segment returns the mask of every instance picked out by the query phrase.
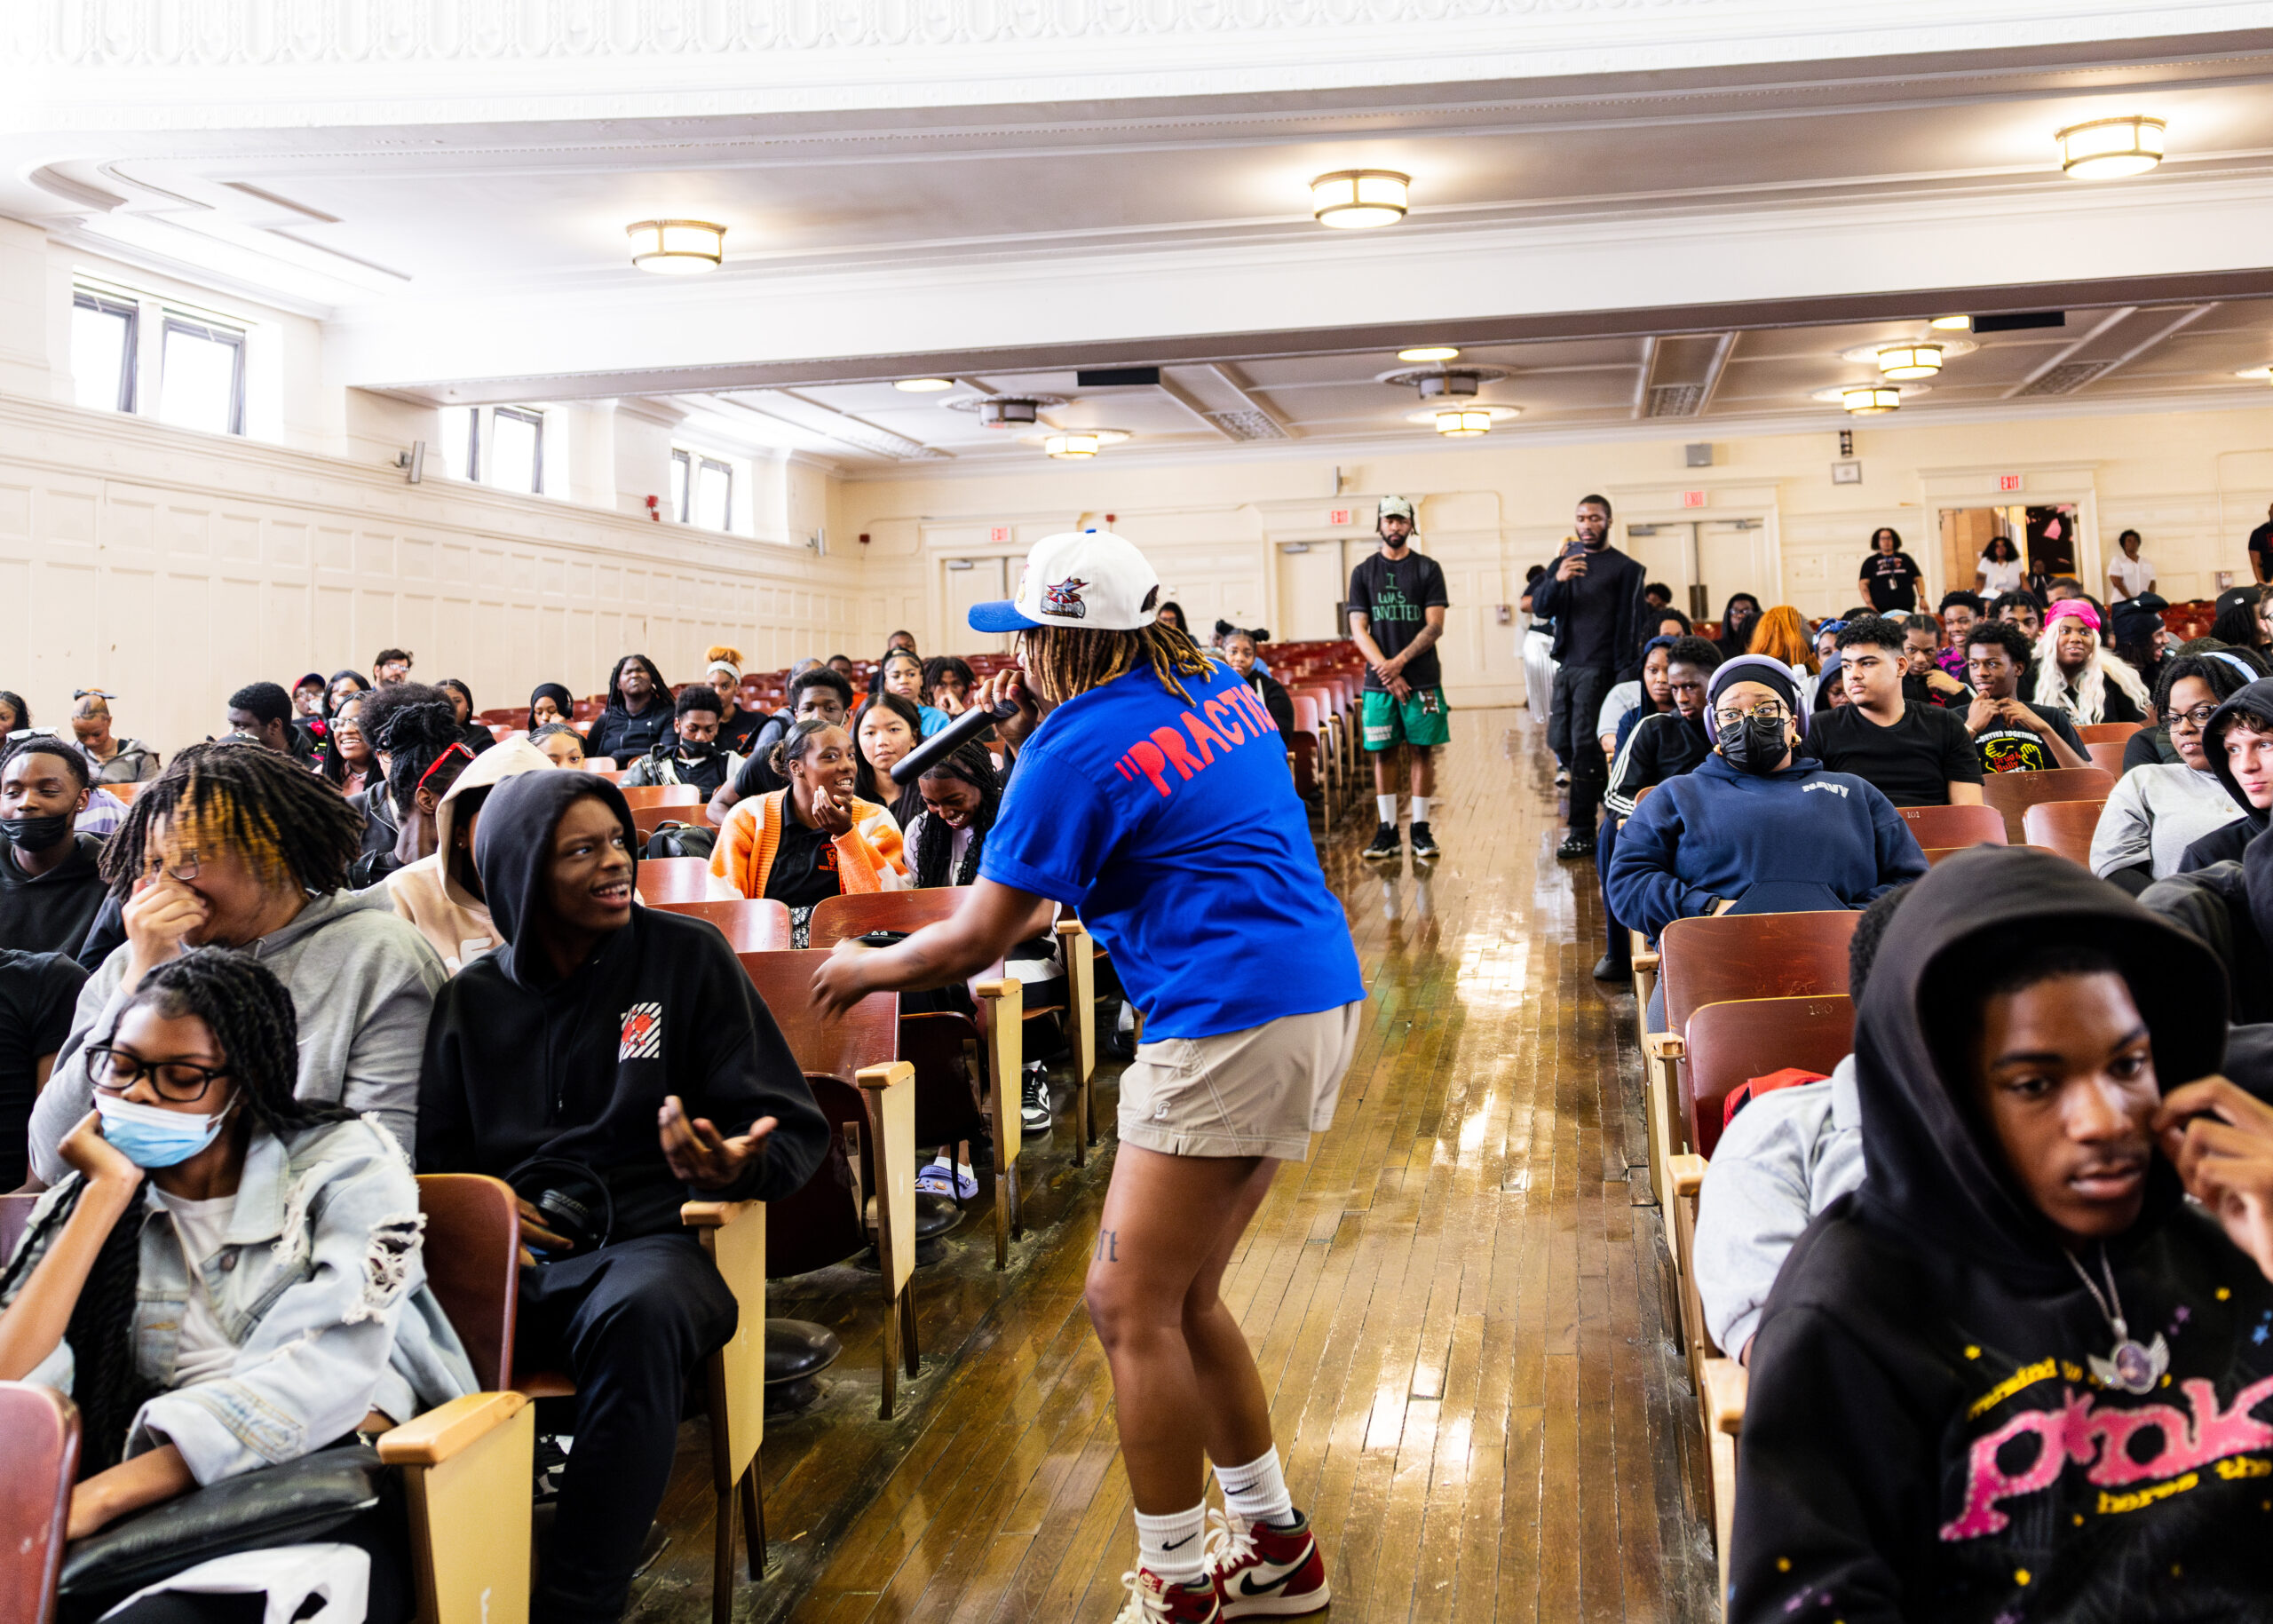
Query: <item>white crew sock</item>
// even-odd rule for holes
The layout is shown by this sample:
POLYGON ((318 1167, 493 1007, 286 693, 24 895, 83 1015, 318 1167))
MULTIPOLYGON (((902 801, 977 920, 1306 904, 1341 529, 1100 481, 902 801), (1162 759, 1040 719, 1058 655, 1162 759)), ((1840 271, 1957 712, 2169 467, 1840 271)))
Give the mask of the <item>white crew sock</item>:
POLYGON ((1383 824, 1394 828, 1398 820, 1398 797, 1394 795, 1377 795, 1376 801, 1379 821, 1383 824))
POLYGON ((1430 817, 1430 797, 1415 796, 1411 798, 1411 820, 1415 825, 1428 823, 1430 817))
POLYGON ((1201 1577, 1206 1570, 1206 1548, 1203 1537, 1206 1509, 1204 1501, 1186 1511, 1158 1516, 1136 1513, 1140 1565, 1169 1583, 1187 1583, 1201 1577))
POLYGON ((1283 1476, 1280 1460, 1274 1446, 1255 1461, 1237 1467, 1216 1466, 1215 1471, 1228 1512, 1251 1524, 1266 1523, 1283 1526, 1294 1521, 1294 1511, 1283 1476))

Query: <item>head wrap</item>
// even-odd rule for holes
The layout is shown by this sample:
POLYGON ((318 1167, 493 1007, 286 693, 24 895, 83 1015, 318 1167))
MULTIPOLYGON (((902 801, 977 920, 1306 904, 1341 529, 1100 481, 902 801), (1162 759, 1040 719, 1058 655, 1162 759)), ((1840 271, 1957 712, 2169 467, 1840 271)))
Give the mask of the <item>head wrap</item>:
POLYGON ((2051 605, 2045 615, 2045 624, 2048 630, 2053 622, 2063 618, 2079 619, 2090 630, 2096 633, 2101 630, 2102 622, 2098 613, 2087 599, 2070 598, 2051 605))
POLYGON ((1849 623, 1846 620, 1833 618, 1826 620, 1817 624, 1814 630, 1814 638, 1819 640, 1821 637, 1826 634, 1834 634, 1844 630, 1849 623))
POLYGON ((1715 669, 1708 682, 1707 707, 1716 705, 1720 695, 1735 682, 1755 682, 1775 690, 1794 714, 1800 710, 1800 684, 1791 668, 1769 655, 1747 654, 1730 659, 1715 669))
POLYGON ((705 677, 716 671, 725 671, 738 683, 741 680, 742 673, 739 668, 731 662, 723 659, 718 659, 709 662, 705 670, 705 677))

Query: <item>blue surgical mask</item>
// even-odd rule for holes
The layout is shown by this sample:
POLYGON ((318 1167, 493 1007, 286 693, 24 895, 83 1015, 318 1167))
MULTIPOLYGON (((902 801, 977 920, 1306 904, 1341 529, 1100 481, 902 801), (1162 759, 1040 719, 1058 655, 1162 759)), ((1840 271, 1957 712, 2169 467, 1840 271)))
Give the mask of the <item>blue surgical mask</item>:
POLYGON ((170 1111, 97 1090, 95 1101, 105 1140, 136 1165, 148 1170, 176 1166, 202 1152, 216 1140, 234 1104, 210 1115, 170 1111))

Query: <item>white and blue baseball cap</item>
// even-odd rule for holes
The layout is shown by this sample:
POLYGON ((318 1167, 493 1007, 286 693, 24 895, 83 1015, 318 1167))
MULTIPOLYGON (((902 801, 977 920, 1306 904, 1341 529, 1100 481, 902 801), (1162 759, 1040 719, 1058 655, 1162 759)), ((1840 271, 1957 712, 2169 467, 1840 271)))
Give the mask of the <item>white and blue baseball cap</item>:
POLYGON ((1160 582, 1155 571, 1133 543, 1110 532, 1093 530, 1057 534, 1041 540, 1028 554, 1016 598, 976 604, 969 612, 969 623, 975 631, 1001 633, 1049 627, 1116 631, 1137 630, 1154 621, 1160 582))

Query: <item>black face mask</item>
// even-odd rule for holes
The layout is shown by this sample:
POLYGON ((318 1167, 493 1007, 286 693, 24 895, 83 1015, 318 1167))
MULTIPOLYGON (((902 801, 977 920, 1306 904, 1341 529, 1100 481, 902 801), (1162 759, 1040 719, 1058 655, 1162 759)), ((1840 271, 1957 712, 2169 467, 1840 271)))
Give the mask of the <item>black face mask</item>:
POLYGON ((679 746, 679 753, 682 758, 691 760, 701 760, 711 758, 719 753, 719 748, 715 741, 696 742, 682 741, 679 746))
POLYGON ((1764 774, 1776 771, 1790 749, 1785 721, 1750 716, 1741 722, 1720 726, 1715 739, 1721 754, 1738 771, 1755 774, 1764 774))
POLYGON ((0 828, 13 844, 29 852, 42 852, 51 849, 67 837, 71 830, 71 818, 63 814, 45 815, 0 819, 0 828))

